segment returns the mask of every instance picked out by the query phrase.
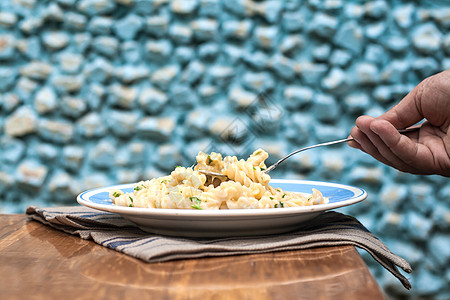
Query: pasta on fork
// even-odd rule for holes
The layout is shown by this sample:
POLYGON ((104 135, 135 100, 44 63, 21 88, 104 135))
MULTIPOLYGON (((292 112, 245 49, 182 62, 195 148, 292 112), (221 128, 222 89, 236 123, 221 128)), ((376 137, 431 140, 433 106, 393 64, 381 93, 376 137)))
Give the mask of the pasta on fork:
POLYGON ((328 199, 324 197, 320 191, 312 188, 312 194, 291 192, 269 186, 270 176, 262 172, 266 167, 264 162, 268 157, 268 152, 258 148, 247 160, 242 159, 238 160, 236 156, 227 156, 223 158, 221 154, 213 152, 209 154, 201 152, 196 156, 197 163, 194 168, 177 167, 169 175, 145 181, 141 181, 135 184, 133 192, 125 193, 120 190, 111 190, 108 195, 115 205, 134 207, 180 209, 247 209, 270 208, 280 208, 304 206, 328 203, 328 199), (226 175, 228 177, 213 177, 202 174, 197 170, 206 170, 226 175))

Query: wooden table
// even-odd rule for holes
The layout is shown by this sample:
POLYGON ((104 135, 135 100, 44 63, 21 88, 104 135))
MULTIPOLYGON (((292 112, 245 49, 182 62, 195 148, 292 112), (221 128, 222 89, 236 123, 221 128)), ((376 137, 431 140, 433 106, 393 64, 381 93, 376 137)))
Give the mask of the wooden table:
POLYGON ((83 239, 56 230, 35 221, 27 221, 26 215, 0 215, 0 299, 201 299, 313 299, 317 300, 328 299, 385 299, 382 292, 360 256, 354 247, 350 246, 318 248, 298 251, 289 251, 261 254, 182 260, 159 263, 147 263, 83 239))

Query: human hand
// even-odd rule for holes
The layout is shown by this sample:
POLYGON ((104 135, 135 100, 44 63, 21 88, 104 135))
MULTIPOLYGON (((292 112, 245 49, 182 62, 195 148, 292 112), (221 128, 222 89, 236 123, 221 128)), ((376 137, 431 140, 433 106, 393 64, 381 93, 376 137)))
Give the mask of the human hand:
POLYGON ((362 150, 383 163, 404 172, 415 174, 435 174, 450 177, 450 69, 423 80, 420 84, 419 84, 394 107, 379 117, 361 116, 355 122, 356 126, 350 131, 354 141, 347 142, 349 146, 362 150), (402 135, 397 131, 411 126, 424 119, 426 119, 420 130, 402 135))

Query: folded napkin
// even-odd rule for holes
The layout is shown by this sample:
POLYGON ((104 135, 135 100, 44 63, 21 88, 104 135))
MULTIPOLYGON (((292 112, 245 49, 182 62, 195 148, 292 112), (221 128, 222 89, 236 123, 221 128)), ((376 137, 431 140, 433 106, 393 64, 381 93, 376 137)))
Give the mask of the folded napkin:
POLYGON ((379 263, 401 281, 405 288, 410 289, 412 284, 399 271, 396 266, 400 267, 409 274, 412 270, 406 261, 393 253, 376 237, 354 218, 337 212, 326 212, 307 222, 299 230, 284 234, 246 237, 216 238, 183 238, 163 236, 144 232, 133 223, 116 214, 104 212, 80 206, 40 208, 29 206, 26 211, 30 218, 85 239, 91 239, 101 245, 140 259, 149 262, 159 262, 177 259, 185 259, 212 256, 220 256, 303 249, 317 247, 344 245, 353 245, 365 250, 379 263))

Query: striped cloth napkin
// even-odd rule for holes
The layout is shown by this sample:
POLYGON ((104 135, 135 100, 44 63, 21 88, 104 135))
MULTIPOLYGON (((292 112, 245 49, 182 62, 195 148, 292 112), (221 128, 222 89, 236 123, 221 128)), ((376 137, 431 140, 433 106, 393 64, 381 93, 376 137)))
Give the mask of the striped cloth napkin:
POLYGON ((224 238, 183 238, 162 236, 145 232, 140 229, 133 223, 116 214, 96 210, 81 206, 75 206, 40 208, 31 205, 26 211, 30 218, 71 234, 78 235, 84 239, 91 239, 101 245, 140 259, 149 262, 159 262, 180 259, 259 253, 278 251, 303 249, 317 247, 344 245, 353 245, 365 250, 379 263, 401 281, 405 288, 410 289, 412 284, 402 275, 396 266, 400 267, 406 272, 410 273, 412 269, 404 259, 391 252, 384 244, 353 217, 332 211, 324 213, 306 223, 302 228, 297 231, 283 234, 260 236, 224 238))

